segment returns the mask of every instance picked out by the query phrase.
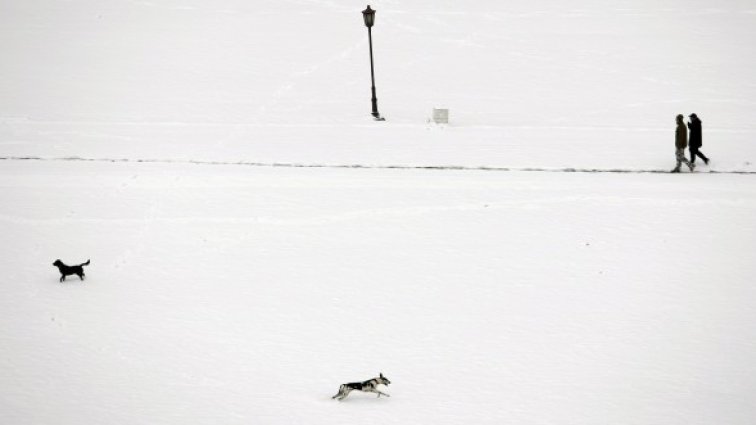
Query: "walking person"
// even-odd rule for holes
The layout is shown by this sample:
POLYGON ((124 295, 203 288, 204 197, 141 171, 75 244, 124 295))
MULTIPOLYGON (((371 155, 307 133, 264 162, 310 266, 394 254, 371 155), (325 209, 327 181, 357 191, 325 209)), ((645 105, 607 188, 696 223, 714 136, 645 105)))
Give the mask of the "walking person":
POLYGON ((690 130, 689 141, 690 160, 694 165, 695 163, 696 156, 700 157, 708 166, 709 160, 699 149, 702 145, 702 129, 701 125, 702 123, 695 113, 692 113, 689 117, 690 121, 687 125, 690 130))
POLYGON ((676 154, 677 166, 670 172, 679 174, 681 163, 685 163, 689 168, 691 172, 694 170, 694 164, 686 159, 685 154, 685 148, 687 147, 688 141, 687 129, 683 120, 684 118, 682 114, 678 114, 676 118, 677 125, 676 130, 675 144, 676 148, 676 154))

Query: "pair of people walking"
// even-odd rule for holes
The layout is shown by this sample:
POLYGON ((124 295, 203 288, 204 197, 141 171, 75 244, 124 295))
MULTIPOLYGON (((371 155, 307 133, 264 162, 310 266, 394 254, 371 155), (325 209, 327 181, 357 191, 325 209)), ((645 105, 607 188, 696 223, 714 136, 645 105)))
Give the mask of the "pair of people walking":
POLYGON ((670 172, 675 173, 680 172, 681 165, 685 163, 691 172, 695 169, 695 159, 698 155, 708 166, 709 160, 699 149, 702 145, 702 132, 701 121, 694 112, 689 116, 690 120, 687 126, 690 130, 690 138, 688 141, 688 130, 684 122, 684 118, 682 114, 677 115, 676 120, 677 124, 675 141, 676 151, 676 157, 677 163, 675 168, 670 172), (685 156, 685 149, 687 146, 690 151, 690 162, 685 156))

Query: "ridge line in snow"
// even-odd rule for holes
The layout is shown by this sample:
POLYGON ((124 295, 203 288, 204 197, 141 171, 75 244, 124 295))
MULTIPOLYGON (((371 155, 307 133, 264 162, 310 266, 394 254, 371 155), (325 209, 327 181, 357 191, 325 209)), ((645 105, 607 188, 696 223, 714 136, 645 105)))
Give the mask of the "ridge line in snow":
MULTIPOLYGON (((14 156, 0 157, 4 161, 63 161, 129 163, 191 164, 204 165, 232 165, 274 168, 320 168, 343 169, 385 169, 408 170, 439 170, 462 171, 533 172, 589 173, 634 173, 638 174, 649 173, 669 173, 669 170, 653 169, 594 168, 564 167, 513 167, 491 166, 439 165, 361 164, 296 163, 292 162, 269 162, 193 160, 142 158, 91 158, 74 156, 64 157, 14 156)), ((734 170, 711 170, 707 171, 700 171, 697 173, 756 175, 756 171, 734 170)))

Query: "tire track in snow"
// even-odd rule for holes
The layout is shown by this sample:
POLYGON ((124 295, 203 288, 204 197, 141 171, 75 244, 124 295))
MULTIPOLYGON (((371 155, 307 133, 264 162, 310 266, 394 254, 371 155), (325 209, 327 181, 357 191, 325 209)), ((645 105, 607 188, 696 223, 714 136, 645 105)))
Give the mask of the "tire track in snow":
MULTIPOLYGON (((225 161, 130 158, 97 158, 73 157, 7 156, 9 157, 0 157, 4 161, 60 161, 85 162, 136 163, 171 164, 221 165, 228 166, 243 166, 267 168, 310 168, 343 169, 392 170, 462 171, 529 172, 575 173, 654 174, 668 174, 669 170, 655 169, 589 168, 559 167, 509 167, 487 166, 439 165, 343 164, 311 163, 279 162, 225 161)), ((703 174, 727 174, 756 175, 756 171, 736 170, 710 170, 697 172, 703 174)))

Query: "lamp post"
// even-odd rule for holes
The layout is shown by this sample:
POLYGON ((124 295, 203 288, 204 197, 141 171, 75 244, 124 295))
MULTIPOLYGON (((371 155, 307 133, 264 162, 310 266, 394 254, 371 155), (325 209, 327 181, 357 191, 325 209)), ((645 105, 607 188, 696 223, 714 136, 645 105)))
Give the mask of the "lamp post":
POLYGON ((375 120, 380 121, 385 121, 385 118, 381 117, 377 108, 377 102, 375 84, 373 60, 372 37, 371 29, 374 23, 375 17, 375 10, 371 9, 370 5, 368 5, 366 10, 362 11, 364 22, 368 29, 369 39, 370 53, 372 92, 372 113, 371 113, 375 120))

